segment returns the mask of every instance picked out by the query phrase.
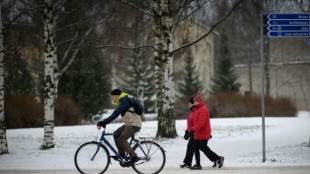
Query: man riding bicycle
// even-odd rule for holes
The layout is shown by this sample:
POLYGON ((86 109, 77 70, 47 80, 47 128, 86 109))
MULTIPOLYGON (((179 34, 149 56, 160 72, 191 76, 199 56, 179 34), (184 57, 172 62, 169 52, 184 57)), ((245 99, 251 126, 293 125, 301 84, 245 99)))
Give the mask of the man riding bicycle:
POLYGON ((122 119, 125 123, 125 124, 118 128, 114 133, 114 140, 119 153, 123 159, 124 157, 125 159, 125 152, 129 154, 130 161, 129 163, 130 165, 134 165, 138 160, 139 162, 139 157, 137 157, 137 155, 132 149, 130 145, 130 144, 126 141, 142 128, 142 121, 140 116, 134 112, 134 108, 133 107, 129 101, 128 94, 123 92, 119 89, 115 89, 111 91, 111 98, 118 106, 112 114, 112 115, 102 121, 97 122, 97 126, 101 126, 104 127, 115 119, 120 115, 121 115, 122 119))

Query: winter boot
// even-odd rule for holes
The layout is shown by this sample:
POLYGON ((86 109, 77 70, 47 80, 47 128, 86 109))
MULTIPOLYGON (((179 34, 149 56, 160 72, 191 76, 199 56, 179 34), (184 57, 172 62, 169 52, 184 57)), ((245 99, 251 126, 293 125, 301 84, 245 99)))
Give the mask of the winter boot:
POLYGON ((195 166, 189 168, 192 170, 201 170, 202 169, 201 165, 196 165, 198 164, 194 165, 195 166))
POLYGON ((218 164, 219 164, 218 168, 219 168, 223 167, 224 161, 224 157, 223 156, 219 156, 218 164))

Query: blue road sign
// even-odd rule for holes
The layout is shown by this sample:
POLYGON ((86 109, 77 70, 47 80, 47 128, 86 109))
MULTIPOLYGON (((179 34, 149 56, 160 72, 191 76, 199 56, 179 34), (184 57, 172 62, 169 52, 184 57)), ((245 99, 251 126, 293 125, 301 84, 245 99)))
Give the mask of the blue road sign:
POLYGON ((269 32, 266 34, 270 37, 310 37, 310 32, 269 32))
POLYGON ((271 14, 267 15, 267 18, 270 19, 310 19, 310 14, 271 14))
POLYGON ((302 32, 306 31, 310 31, 310 25, 308 26, 269 26, 267 29, 270 31, 304 31, 302 32))
POLYGON ((310 46, 310 40, 307 40, 307 45, 310 46))
POLYGON ((292 25, 296 26, 295 25, 299 26, 306 25, 310 25, 310 20, 296 20, 292 19, 294 20, 268 20, 267 25, 270 25, 268 26, 273 25, 292 25))
POLYGON ((310 37, 310 14, 268 14, 266 23, 267 25, 267 36, 272 37, 310 37))

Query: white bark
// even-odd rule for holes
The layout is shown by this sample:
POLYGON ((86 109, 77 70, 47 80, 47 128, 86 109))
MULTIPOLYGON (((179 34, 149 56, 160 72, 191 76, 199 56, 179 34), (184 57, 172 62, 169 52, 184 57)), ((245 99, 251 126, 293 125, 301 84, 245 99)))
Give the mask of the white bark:
POLYGON ((8 148, 6 136, 6 125, 4 113, 4 58, 3 39, 3 31, 2 26, 3 28, 2 21, 2 1, 0 1, 0 154, 3 154, 8 153, 8 148))
MULTIPOLYGON (((53 148, 54 146, 54 88, 55 90, 54 81, 54 60, 55 56, 54 43, 54 24, 53 19, 54 21, 53 10, 52 5, 49 5, 44 8, 44 36, 45 40, 44 51, 45 64, 44 71, 44 134, 43 147, 46 148, 53 148)), ((44 0, 45 5, 50 4, 51 4, 52 0, 44 0)))
POLYGON ((156 80, 155 78, 157 93, 157 98, 158 120, 158 129, 157 136, 168 137, 173 137, 177 136, 175 125, 174 104, 173 66, 173 52, 172 23, 172 16, 169 8, 170 4, 170 0, 154 0, 154 6, 155 12, 154 16, 155 24, 154 28, 155 42, 155 50, 154 54, 155 58, 155 68, 156 80))

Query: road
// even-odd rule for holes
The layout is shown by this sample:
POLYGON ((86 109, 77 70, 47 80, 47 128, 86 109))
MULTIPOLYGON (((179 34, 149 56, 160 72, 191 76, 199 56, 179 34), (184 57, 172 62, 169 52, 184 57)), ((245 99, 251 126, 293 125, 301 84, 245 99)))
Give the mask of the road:
MULTIPOLYGON (((194 172, 196 174, 208 173, 217 174, 228 174, 226 173, 233 174, 267 174, 265 173, 272 174, 309 174, 310 168, 310 166, 282 166, 272 167, 268 166, 270 167, 226 167, 221 169, 213 168, 208 168, 206 167, 201 170, 195 171, 194 172)), ((0 170, 0 174, 78 174, 78 170, 69 169, 71 170, 0 170)), ((160 173, 165 174, 173 174, 177 173, 180 174, 184 174, 193 173, 193 171, 192 171, 188 169, 172 168, 164 168, 162 172, 160 173)), ((113 168, 111 169, 106 171, 106 174, 135 174, 134 170, 129 168, 121 168, 117 169, 113 168)))

